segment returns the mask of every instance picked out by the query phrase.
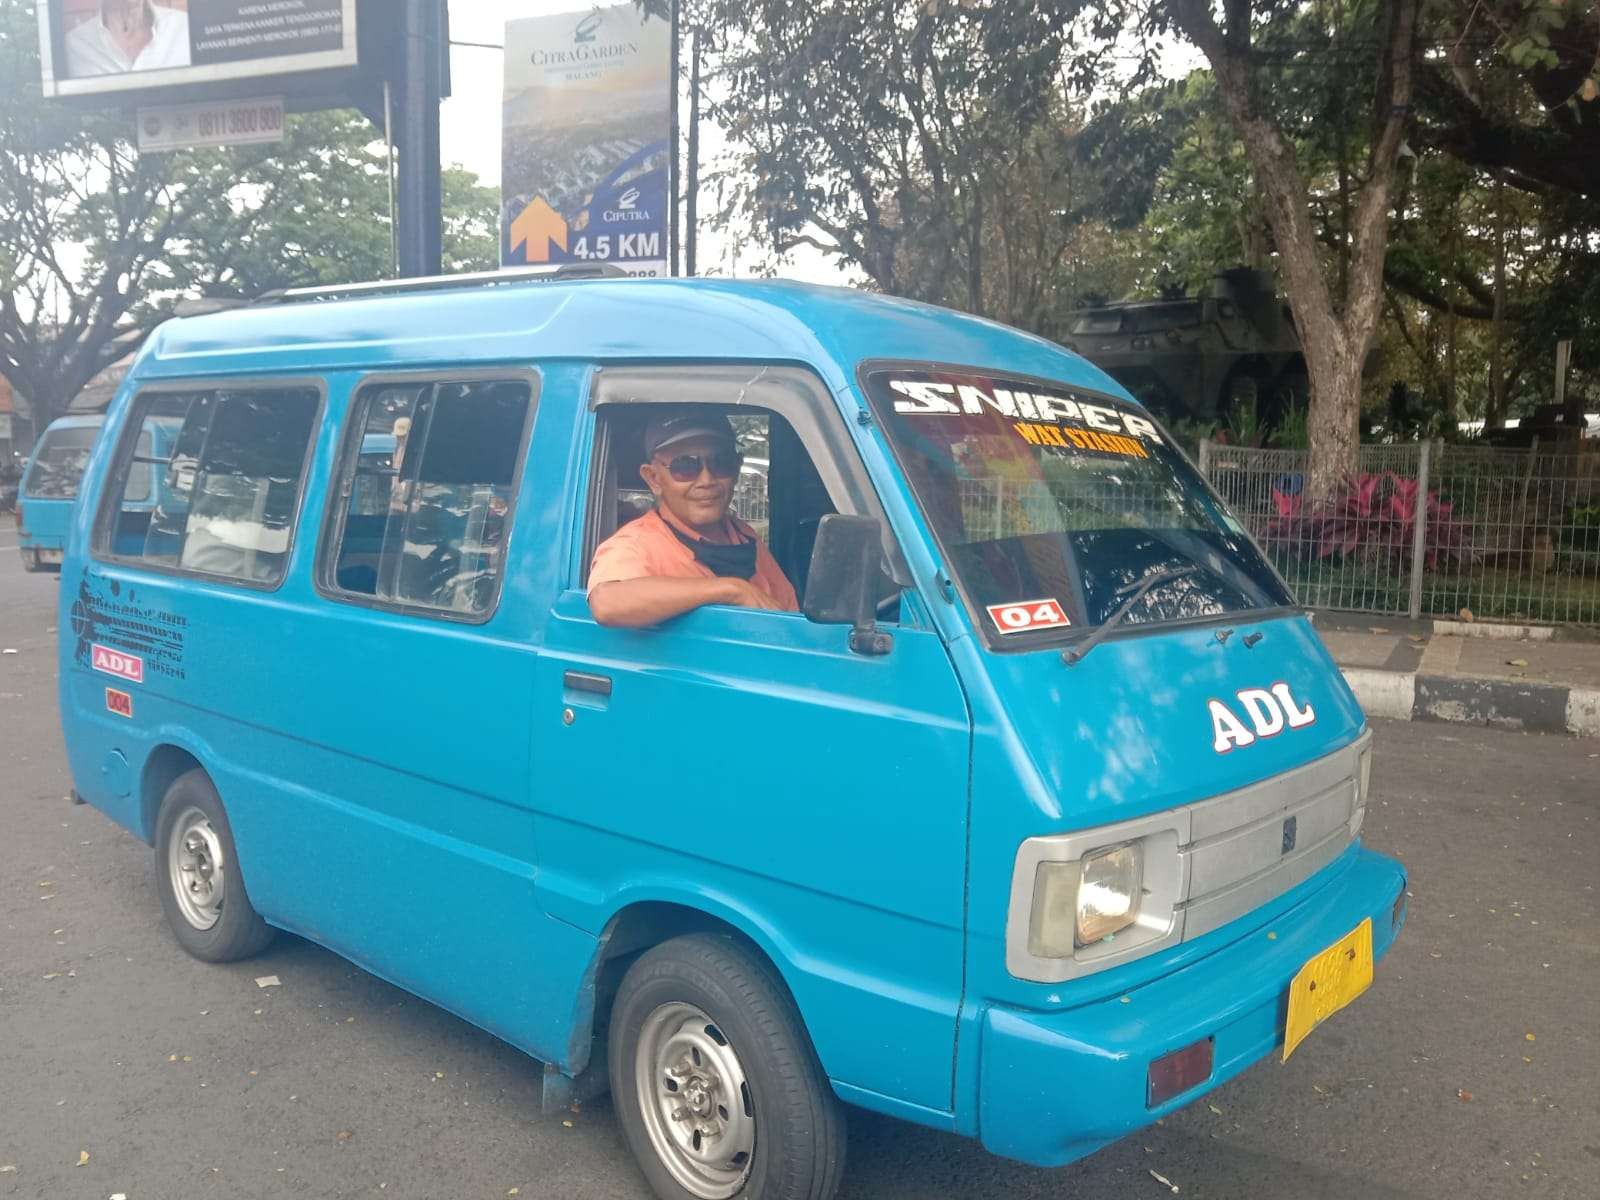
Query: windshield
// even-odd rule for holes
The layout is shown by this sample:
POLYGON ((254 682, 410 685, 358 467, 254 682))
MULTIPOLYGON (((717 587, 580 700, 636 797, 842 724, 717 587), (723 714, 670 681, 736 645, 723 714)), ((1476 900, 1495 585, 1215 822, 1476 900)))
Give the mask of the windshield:
POLYGON ((958 371, 883 369, 867 373, 866 389, 956 578, 987 633, 1030 644, 1099 625, 1113 615, 1150 575, 1191 568, 1149 588, 1120 619, 1126 626, 1197 619, 1288 605, 1293 600, 1267 562, 1150 417, 1134 405, 1020 377, 958 371))
POLYGON ((25 496, 37 499, 74 499, 100 427, 96 425, 47 430, 36 449, 24 489, 25 496))

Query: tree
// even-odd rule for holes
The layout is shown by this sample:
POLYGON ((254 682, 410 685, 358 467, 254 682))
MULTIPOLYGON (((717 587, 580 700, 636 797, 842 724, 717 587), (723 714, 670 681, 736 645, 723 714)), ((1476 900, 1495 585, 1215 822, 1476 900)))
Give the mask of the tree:
MULTIPOLYGON (((248 296, 268 288, 385 277, 392 273, 385 160, 366 121, 350 111, 290 116, 282 145, 140 156, 134 149, 128 117, 44 101, 38 87, 37 22, 31 2, 0 0, 0 373, 28 403, 36 430, 59 414, 89 380, 133 351, 184 295, 248 296)), ((452 269, 493 268, 498 256, 497 198, 462 169, 451 169, 444 175, 445 259, 452 269)))
POLYGON ((1295 142, 1271 106, 1272 87, 1294 60, 1261 54, 1261 25, 1276 16, 1282 22, 1298 6, 1226 0, 1220 25, 1209 0, 1167 0, 1164 13, 1151 13, 1151 25, 1158 28, 1167 19, 1207 57, 1226 112, 1239 135, 1261 194, 1310 376, 1311 488, 1313 495, 1328 495, 1342 478, 1355 475, 1362 370, 1377 327, 1383 299, 1383 273, 1396 164, 1410 108, 1417 0, 1386 0, 1375 8, 1342 10, 1342 0, 1333 0, 1341 25, 1329 24, 1327 41, 1346 69, 1353 65, 1338 43, 1344 22, 1368 24, 1364 45, 1375 47, 1367 62, 1373 82, 1368 104, 1366 149, 1358 183, 1343 190, 1349 213, 1338 271, 1330 280, 1314 218, 1312 196, 1295 142))
POLYGON ((224 192, 223 183, 196 171, 190 158, 172 164, 136 157, 117 134, 110 119, 44 103, 38 94, 37 18, 18 0, 0 2, 0 369, 21 397, 27 397, 37 425, 55 415, 91 377, 132 350, 154 318, 143 297, 165 273, 164 246, 201 209, 216 204, 224 192))
MULTIPOLYGON (((1378 8, 1347 0, 1319 9, 1291 0, 1229 0, 1219 24, 1208 0, 1104 0, 1089 7, 1064 0, 992 5, 970 0, 824 0, 816 5, 718 0, 703 15, 719 32, 718 80, 727 92, 720 111, 741 151, 736 172, 751 182, 736 194, 775 250, 806 241, 860 264, 877 287, 988 312, 992 297, 994 224, 997 205, 1037 216, 1043 210, 1082 221, 1084 208, 1041 206, 1042 193, 1021 199, 1018 151, 1048 135, 1064 76, 1081 86, 1104 81, 1115 33, 1135 16, 1151 34, 1174 26, 1206 54, 1222 109, 1241 139, 1249 176, 1234 175, 1236 185, 1260 201, 1312 373, 1312 443, 1318 465, 1313 486, 1325 489, 1354 469, 1361 373, 1381 310, 1390 196, 1411 93, 1412 35, 1418 0, 1389 0, 1378 8), (1272 89, 1297 80, 1294 57, 1270 46, 1265 25, 1273 19, 1280 30, 1293 20, 1322 38, 1369 46, 1366 97, 1358 112, 1337 114, 1360 129, 1338 140, 1336 170, 1343 244, 1328 263, 1307 179, 1330 157, 1313 127, 1287 124, 1272 89)), ((1110 203, 1139 188, 1140 162, 1075 181, 1110 203)), ((1239 238, 1249 257, 1264 256, 1261 222, 1245 216, 1239 238)), ((1072 138, 1058 124, 1055 161, 1071 161, 1072 138)), ((1060 180, 1034 174, 1034 192, 1059 188, 1060 180)), ((1157 137, 1144 145, 1158 161, 1164 151, 1157 137)), ((1336 69, 1349 69, 1348 45, 1336 69)))
POLYGON ((1417 64, 1418 141, 1487 171, 1502 172, 1516 187, 1536 191, 1554 189, 1600 200, 1600 5, 1593 0, 1437 0, 1428 10, 1435 51, 1417 64))
POLYGON ((939 299, 982 312, 989 266, 985 253, 987 216, 999 199, 993 188, 1035 129, 1047 120, 1056 97, 1067 26, 1080 10, 1076 0, 1042 0, 1003 4, 958 0, 824 0, 800 6, 783 0, 704 0, 688 18, 714 33, 709 74, 716 78, 708 114, 727 129, 736 148, 727 182, 733 205, 778 254, 808 244, 861 267, 875 287, 900 294, 939 299))

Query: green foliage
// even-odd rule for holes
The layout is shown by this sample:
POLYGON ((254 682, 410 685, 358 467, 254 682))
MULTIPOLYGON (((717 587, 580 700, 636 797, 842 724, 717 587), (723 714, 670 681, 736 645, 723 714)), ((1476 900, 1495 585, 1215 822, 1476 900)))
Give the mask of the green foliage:
POLYGON ((1261 422, 1255 397, 1251 395, 1240 398, 1234 403, 1226 418, 1226 426, 1231 444, 1243 446, 1258 446, 1263 443, 1266 432, 1261 422))
MULTIPOLYGON (((97 373, 130 353, 179 298, 188 295, 249 295, 271 287, 385 277, 391 273, 385 158, 368 122, 350 111, 290 116, 282 145, 140 155, 133 149, 130 120, 121 110, 87 108, 42 99, 38 83, 38 25, 32 0, 0 0, 0 372, 33 407, 36 424, 52 418, 97 373)), ((463 170, 451 169, 443 177, 446 269, 492 268, 498 257, 497 197, 463 170)))
POLYGON ((1143 223, 1150 236, 1151 254, 1140 276, 1151 290, 1177 284, 1193 294, 1203 289, 1218 270, 1235 264, 1265 264, 1267 235, 1243 148, 1223 113, 1210 72, 1194 72, 1177 87, 1155 89, 1163 108, 1171 155, 1153 178, 1143 223))
POLYGON ((1217 422, 1197 419, 1189 417, 1180 417, 1168 421, 1165 426, 1190 459, 1197 462, 1199 458, 1199 445, 1204 440, 1217 438, 1217 422))
POLYGON ((1068 24, 1081 8, 1077 0, 1040 0, 1010 5, 938 0, 824 0, 800 6, 784 0, 707 0, 691 8, 689 19, 713 31, 711 117, 728 130, 733 147, 729 169, 714 181, 725 189, 728 216, 742 217, 766 246, 781 255, 800 244, 813 245, 859 268, 882 290, 985 309, 986 254, 996 220, 1009 221, 1014 245, 1026 237, 1028 253, 1014 253, 1016 263, 1056 259, 1062 215, 1046 202, 1064 167, 1058 77, 1068 24), (1027 206, 997 219, 993 211, 1027 190, 1027 206), (1013 171, 1035 180, 1035 187, 1006 189, 1013 171))
POLYGON ((1307 408, 1301 406, 1291 406, 1281 417, 1277 426, 1270 437, 1269 444, 1276 448, 1285 449, 1307 449, 1310 443, 1307 408))
MULTIPOLYGON (((364 116, 347 109, 290 116, 282 145, 207 152, 211 170, 238 178, 225 206, 200 218, 191 240, 197 249, 193 262, 180 258, 191 269, 173 285, 179 292, 249 296, 269 289, 385 278, 393 273, 385 153, 364 116)), ((445 272, 494 269, 498 259, 498 195, 463 168, 446 168, 442 178, 442 259, 445 272)))
MULTIPOLYGON (((730 131, 734 154, 719 177, 729 218, 741 219, 775 252, 809 243, 862 270, 875 287, 984 313, 1054 338, 1063 336, 1075 303, 1203 290, 1217 270, 1241 263, 1273 269, 1283 258, 1266 221, 1270 205, 1210 70, 1143 88, 1127 86, 1129 38, 1113 45, 1110 30, 1132 35, 1135 82, 1178 6, 1174 0, 1028 1, 1004 5, 958 0, 826 0, 804 7, 777 0, 703 0, 687 10, 711 34, 714 117, 730 131), (1087 109, 1061 81, 1118 96, 1087 109)), ((1507 283, 1500 369, 1512 414, 1549 401, 1556 341, 1575 339, 1573 391, 1600 403, 1600 103, 1595 82, 1600 0, 1432 0, 1421 9, 1416 97, 1391 195, 1383 311, 1361 403, 1392 436, 1453 436, 1456 420, 1484 414, 1490 395, 1495 247, 1505 230, 1507 283), (1403 433, 1387 409, 1395 382, 1409 395, 1403 433), (1510 182, 1496 194, 1489 167, 1502 166, 1510 182)), ((1374 104, 1394 0, 1251 0, 1250 101, 1287 138, 1305 187, 1324 278, 1338 316, 1352 262, 1351 226, 1382 109, 1374 104)), ((1280 443, 1306 439, 1300 412, 1272 432, 1280 443)))

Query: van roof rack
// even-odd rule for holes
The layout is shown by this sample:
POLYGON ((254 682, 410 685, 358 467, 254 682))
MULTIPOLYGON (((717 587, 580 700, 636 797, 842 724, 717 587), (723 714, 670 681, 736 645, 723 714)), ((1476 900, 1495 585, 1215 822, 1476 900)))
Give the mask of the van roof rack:
POLYGON ((274 289, 258 294, 251 303, 255 305, 278 304, 396 294, 464 287, 481 287, 603 278, 632 278, 626 270, 613 263, 577 263, 546 267, 515 268, 503 270, 309 287, 274 289))
POLYGON ((247 298, 202 296, 181 298, 174 304, 172 315, 179 318, 196 317, 235 309, 249 305, 252 301, 247 298))

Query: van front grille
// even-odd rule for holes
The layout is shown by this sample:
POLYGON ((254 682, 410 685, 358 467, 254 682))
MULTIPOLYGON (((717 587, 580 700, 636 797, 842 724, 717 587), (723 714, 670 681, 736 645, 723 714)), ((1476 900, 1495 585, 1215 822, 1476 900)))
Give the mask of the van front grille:
POLYGON ((1013 875, 1006 934, 1007 967, 1017 977, 1054 983, 1095 972, 1207 934, 1258 908, 1313 876, 1348 848, 1360 832, 1364 811, 1360 787, 1361 763, 1371 741, 1371 734, 1315 761, 1251 785, 1198 802, 1110 825, 1028 839, 1020 845, 1013 875), (1100 849, 1136 841, 1145 844, 1144 909, 1137 924, 1091 945, 1077 945, 1070 956, 1042 957, 1031 953, 1028 938, 1036 873, 1042 863, 1073 863, 1100 849))
POLYGON ((1359 756, 1365 742, 1264 782, 1192 806, 1191 840, 1179 850, 1188 860, 1187 898, 1179 904, 1183 941, 1202 936, 1249 912, 1300 883, 1337 858, 1354 839, 1357 823, 1359 756))

